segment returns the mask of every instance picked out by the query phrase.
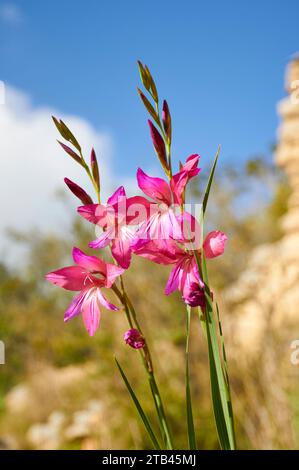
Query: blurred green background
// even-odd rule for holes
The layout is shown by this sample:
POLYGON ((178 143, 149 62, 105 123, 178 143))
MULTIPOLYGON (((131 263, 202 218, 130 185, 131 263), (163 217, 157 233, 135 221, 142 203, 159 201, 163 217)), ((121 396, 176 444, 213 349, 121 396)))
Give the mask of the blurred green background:
MULTIPOLYGON (((122 337, 127 328, 124 312, 103 312, 100 329, 92 339, 88 336, 79 317, 64 325, 63 312, 71 297, 67 292, 47 284, 44 279, 44 273, 71 263, 71 249, 74 244, 84 249, 92 236, 93 226, 75 216, 69 236, 39 235, 34 231, 25 233, 9 232, 13 242, 27 246, 26 258, 21 268, 13 269, 1 264, 0 273, 0 336, 5 340, 7 364, 0 366, 0 443, 2 447, 33 448, 109 448, 114 449, 149 448, 150 444, 115 366, 114 357, 117 356, 127 373, 149 415, 155 420, 154 412, 144 372, 140 367, 138 353, 124 344, 122 337)), ((256 156, 238 169, 227 167, 217 175, 210 202, 208 226, 225 231, 229 237, 225 256, 209 263, 210 276, 213 288, 221 299, 221 292, 233 283, 245 268, 250 254, 256 245, 279 240, 281 235, 279 220, 285 211, 289 189, 284 175, 267 162, 267 158, 256 156), (240 198, 251 201, 251 207, 241 211, 240 198)), ((177 448, 187 448, 184 399, 184 368, 185 314, 184 307, 178 295, 164 296, 163 291, 169 269, 135 257, 132 266, 125 275, 125 281, 152 349, 157 376, 166 404, 177 448)), ((244 369, 236 357, 230 357, 230 337, 226 334, 226 345, 230 361, 230 370, 236 413, 238 444, 239 448, 254 448, 258 436, 261 448, 268 446, 258 425, 265 406, 270 408, 275 415, 275 406, 260 367, 244 369), (245 421, 250 414, 256 422, 254 443, 245 421)), ((201 333, 197 315, 192 315, 191 362, 192 388, 199 449, 218 449, 215 427, 211 409, 206 341, 201 333)), ((295 447, 298 442, 296 437, 287 437, 280 428, 271 445, 276 448, 295 447)), ((192 185, 190 197, 199 199, 207 177, 202 173, 192 185)), ((296 389, 292 388, 287 393, 289 406, 294 418, 291 426, 296 427, 296 401, 292 398, 296 389)), ((65 210, 73 210, 75 202, 64 199, 65 210)), ((268 331, 267 342, 271 344, 277 332, 268 331)), ((232 314, 226 310, 221 313, 225 331, 225 316, 232 314)), ((279 373, 280 365, 276 364, 279 373)))

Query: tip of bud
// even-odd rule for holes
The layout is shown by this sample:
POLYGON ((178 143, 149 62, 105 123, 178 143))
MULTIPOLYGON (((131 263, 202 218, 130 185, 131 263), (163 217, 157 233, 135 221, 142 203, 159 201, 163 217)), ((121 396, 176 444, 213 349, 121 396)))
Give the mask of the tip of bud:
POLYGON ((91 163, 94 163, 96 160, 96 154, 94 148, 92 148, 91 153, 91 158, 90 156, 91 160, 91 163))

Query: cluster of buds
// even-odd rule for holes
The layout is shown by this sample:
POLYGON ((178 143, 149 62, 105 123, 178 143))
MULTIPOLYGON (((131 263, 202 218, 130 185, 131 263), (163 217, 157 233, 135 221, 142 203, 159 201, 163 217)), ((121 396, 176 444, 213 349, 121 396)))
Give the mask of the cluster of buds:
POLYGON ((138 63, 141 80, 145 88, 153 102, 153 105, 139 88, 137 88, 140 97, 145 107, 156 124, 157 128, 149 118, 148 121, 152 142, 157 156, 167 176, 171 177, 171 158, 170 154, 171 138, 171 117, 168 105, 165 99, 163 102, 162 111, 162 119, 160 115, 159 102, 159 98, 156 86, 148 67, 139 61, 138 63))

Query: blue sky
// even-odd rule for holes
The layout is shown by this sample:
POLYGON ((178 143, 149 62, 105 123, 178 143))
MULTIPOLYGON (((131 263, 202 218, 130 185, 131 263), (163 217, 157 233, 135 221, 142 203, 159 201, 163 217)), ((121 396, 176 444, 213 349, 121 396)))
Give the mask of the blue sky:
POLYGON ((133 176, 138 165, 149 168, 154 166, 145 113, 136 92, 139 79, 135 60, 140 59, 148 64, 156 80, 160 94, 168 99, 173 117, 174 135, 174 157, 181 160, 190 153, 197 152, 210 161, 218 144, 222 144, 222 160, 237 162, 255 153, 266 152, 274 140, 277 124, 275 104, 283 95, 283 75, 286 62, 299 46, 298 21, 299 1, 194 1, 118 1, 89 0, 84 2, 69 0, 42 2, 31 0, 16 0, 12 3, 0 1, 2 11, 14 10, 16 14, 2 15, 0 43, 1 68, 2 80, 29 94, 35 106, 50 106, 67 113, 80 115, 93 124, 97 130, 109 133, 114 141, 114 168, 117 173, 133 176))

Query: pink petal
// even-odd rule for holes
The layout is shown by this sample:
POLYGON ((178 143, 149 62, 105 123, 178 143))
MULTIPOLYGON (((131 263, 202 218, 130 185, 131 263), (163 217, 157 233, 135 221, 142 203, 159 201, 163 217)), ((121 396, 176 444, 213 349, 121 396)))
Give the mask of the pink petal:
POLYGON ((174 201, 176 205, 177 204, 181 205, 183 202, 183 195, 186 185, 188 181, 188 173, 184 171, 181 171, 173 176, 170 182, 170 186, 174 197, 174 201))
POLYGON ((195 259, 193 255, 185 255, 185 259, 182 263, 181 267, 182 267, 180 274, 179 283, 179 289, 183 296, 183 297, 187 297, 194 284, 198 284, 201 288, 205 287, 201 279, 200 280, 197 264, 195 259))
POLYGON ((150 211, 151 202, 147 199, 141 196, 133 196, 135 197, 128 198, 126 202, 127 212, 126 219, 126 223, 132 225, 138 225, 148 219, 150 211))
POLYGON ((181 256, 184 256, 184 252, 177 246, 173 240, 137 240, 132 246, 132 251, 137 255, 145 258, 158 264, 167 265, 173 264, 177 263, 181 256))
POLYGON ((165 295, 168 295, 178 289, 179 285, 179 280, 181 269, 181 265, 179 262, 178 264, 174 266, 171 272, 165 288, 165 295))
POLYGON ((156 203, 157 210, 155 213, 151 214, 149 218, 140 228, 137 233, 137 236, 140 238, 150 240, 158 240, 162 238, 161 236, 160 223, 161 213, 157 204, 156 203))
POLYGON ((97 289, 97 293, 98 299, 100 302, 106 309, 114 311, 118 311, 119 309, 118 307, 108 301, 102 293, 100 289, 97 289))
POLYGON ((137 179, 139 188, 148 196, 155 200, 159 202, 163 202, 169 206, 171 203, 171 193, 170 188, 167 182, 160 178, 151 177, 147 175, 138 167, 137 174, 137 179))
POLYGON ((173 210, 171 209, 169 209, 168 214, 168 221, 170 233, 170 237, 174 239, 175 240, 180 240, 183 238, 183 234, 181 228, 181 226, 173 210))
POLYGON ((198 219, 191 214, 187 212, 183 212, 178 218, 178 222, 179 222, 182 234, 182 238, 180 242, 185 244, 186 249, 193 250, 198 250, 201 248, 202 236, 202 231, 200 223, 199 224, 198 219))
POLYGON ((71 303, 68 308, 65 312, 64 317, 64 321, 66 322, 72 318, 80 314, 81 310, 82 304, 86 295, 86 290, 84 290, 74 297, 71 303))
POLYGON ((107 209, 104 205, 98 204, 89 204, 91 205, 86 205, 78 207, 77 212, 84 218, 90 222, 94 224, 96 224, 102 227, 106 226, 107 209))
POLYGON ((92 249, 103 248, 109 245, 110 242, 112 241, 113 237, 114 230, 112 229, 110 230, 106 230, 100 237, 93 241, 89 243, 89 247, 94 248, 92 249))
POLYGON ((122 268, 126 269, 129 267, 131 260, 131 253, 132 255, 131 246, 131 241, 127 238, 124 237, 120 238, 116 238, 112 243, 111 249, 113 257, 122 268))
POLYGON ((45 276, 47 280, 54 284, 67 290, 76 291, 80 291, 87 286, 95 284, 97 281, 92 275, 80 266, 72 266, 66 267, 49 273, 45 276))
POLYGON ((119 198, 125 197, 126 195, 126 194, 125 190, 123 186, 120 186, 107 201, 108 206, 109 205, 113 205, 118 203, 119 198))
POLYGON ((99 326, 100 318, 100 311, 98 303, 96 291, 94 293, 84 300, 82 308, 82 315, 84 324, 90 336, 94 335, 99 326))
POLYGON ((154 240, 165 240, 174 239, 181 240, 183 236, 180 225, 174 212, 170 207, 165 211, 159 210, 151 215, 146 225, 142 227, 137 234, 139 238, 146 238, 154 240))
POLYGON ((203 244, 204 253, 206 258, 213 258, 222 255, 224 251, 226 240, 227 242, 227 237, 223 232, 219 231, 211 231, 206 237, 203 244))
POLYGON ((87 255, 78 248, 74 246, 73 251, 73 256, 74 262, 88 271, 93 272, 105 273, 105 262, 102 260, 94 256, 91 256, 87 255))
POLYGON ((187 184, 191 178, 197 175, 201 169, 197 168, 199 157, 199 155, 191 155, 183 166, 180 172, 176 173, 172 178, 170 182, 170 186, 173 194, 175 203, 181 205, 183 202, 183 195, 187 184))
POLYGON ((186 163, 183 165, 182 170, 188 172, 190 177, 195 176, 200 172, 200 169, 196 166, 198 166, 199 158, 201 157, 197 154, 193 154, 187 158, 186 163))
POLYGON ((109 288, 110 287, 112 286, 116 279, 118 277, 124 273, 125 269, 122 268, 114 264, 108 263, 106 265, 106 280, 105 287, 109 288))

